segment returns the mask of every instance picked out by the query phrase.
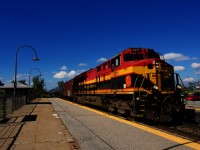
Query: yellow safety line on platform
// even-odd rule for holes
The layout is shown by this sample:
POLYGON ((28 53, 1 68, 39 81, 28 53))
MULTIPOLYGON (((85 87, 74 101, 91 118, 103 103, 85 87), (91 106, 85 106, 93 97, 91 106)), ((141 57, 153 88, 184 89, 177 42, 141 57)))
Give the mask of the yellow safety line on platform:
POLYGON ((193 109, 197 111, 200 111, 200 108, 198 107, 199 108, 191 106, 187 106, 186 109, 193 109))
POLYGON ((93 108, 88 108, 88 107, 76 104, 72 102, 66 101, 67 102, 71 104, 76 105, 82 108, 96 113, 103 116, 113 119, 126 124, 133 126, 146 131, 148 132, 156 135, 167 139, 178 143, 182 145, 184 145, 194 149, 200 149, 200 144, 190 140, 185 139, 180 137, 176 137, 175 135, 172 135, 163 131, 161 131, 154 129, 150 127, 145 126, 137 123, 128 121, 114 116, 112 116, 106 113, 101 112, 97 110, 91 109, 93 108))

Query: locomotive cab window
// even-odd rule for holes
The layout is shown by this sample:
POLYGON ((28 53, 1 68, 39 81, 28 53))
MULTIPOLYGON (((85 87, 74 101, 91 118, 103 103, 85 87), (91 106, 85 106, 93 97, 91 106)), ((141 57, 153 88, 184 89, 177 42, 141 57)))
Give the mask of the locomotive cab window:
POLYGON ((124 61, 129 61, 140 60, 144 58, 144 55, 142 54, 125 54, 124 57, 124 61))
POLYGON ((103 70, 107 70, 105 69, 110 68, 110 62, 107 62, 103 64, 103 70))
POLYGON ((147 59, 156 58, 160 58, 159 54, 157 53, 153 50, 149 50, 149 51, 146 56, 147 59))
POLYGON ((112 69, 113 68, 119 66, 121 64, 120 55, 117 56, 111 60, 112 69))
POLYGON ((97 72, 101 71, 101 66, 98 66, 97 68, 97 72))

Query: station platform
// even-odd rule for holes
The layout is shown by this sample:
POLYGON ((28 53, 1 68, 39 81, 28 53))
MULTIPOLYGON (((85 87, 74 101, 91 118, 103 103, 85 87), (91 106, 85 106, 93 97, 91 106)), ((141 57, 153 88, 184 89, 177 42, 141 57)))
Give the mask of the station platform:
POLYGON ((183 150, 200 149, 200 145, 199 140, 197 141, 190 140, 183 137, 178 136, 174 134, 163 131, 157 129, 152 126, 147 126, 133 121, 129 121, 123 118, 113 116, 105 112, 82 105, 61 99, 56 98, 49 99, 58 115, 69 131, 77 141, 81 150, 97 149, 100 150, 122 150, 156 150, 154 149, 163 150, 175 149, 177 150, 183 150))
POLYGON ((42 150, 40 149, 47 150, 53 150, 57 149, 62 150, 67 150, 78 149, 77 145, 72 137, 55 112, 50 102, 46 99, 35 99, 35 100, 19 109, 0 122, 0 149, 3 150, 42 150))
POLYGON ((173 135, 142 125, 112 116, 102 112, 76 104, 57 98, 41 98, 35 100, 19 109, 2 121, 0 123, 0 150, 58 150, 86 150, 91 149, 106 150, 121 149, 125 150, 136 149, 174 149, 181 150, 200 149, 199 141, 192 141, 173 135))

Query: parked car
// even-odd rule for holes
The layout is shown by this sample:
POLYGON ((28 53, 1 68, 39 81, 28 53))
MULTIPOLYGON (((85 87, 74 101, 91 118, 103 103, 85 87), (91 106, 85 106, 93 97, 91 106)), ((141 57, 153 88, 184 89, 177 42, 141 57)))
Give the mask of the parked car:
POLYGON ((187 97, 186 98, 187 101, 200 101, 200 93, 198 92, 194 93, 188 93, 187 97))

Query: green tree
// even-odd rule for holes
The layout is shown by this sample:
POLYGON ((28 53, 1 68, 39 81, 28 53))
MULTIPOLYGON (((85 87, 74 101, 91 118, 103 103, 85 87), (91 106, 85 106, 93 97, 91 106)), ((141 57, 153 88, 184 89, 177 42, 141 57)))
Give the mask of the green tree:
POLYGON ((44 91, 45 83, 44 79, 41 79, 40 76, 35 76, 34 78, 33 76, 32 82, 33 80, 33 85, 32 86, 36 97, 42 97, 43 94, 45 94, 45 89, 44 91))
POLYGON ((60 81, 58 82, 57 83, 59 88, 62 87, 63 87, 64 83, 64 81, 60 81))
POLYGON ((1 79, 0 82, 0 86, 3 86, 5 84, 3 83, 2 83, 1 79))
POLYGON ((17 82, 27 85, 25 81, 26 80, 20 80, 17 82))

